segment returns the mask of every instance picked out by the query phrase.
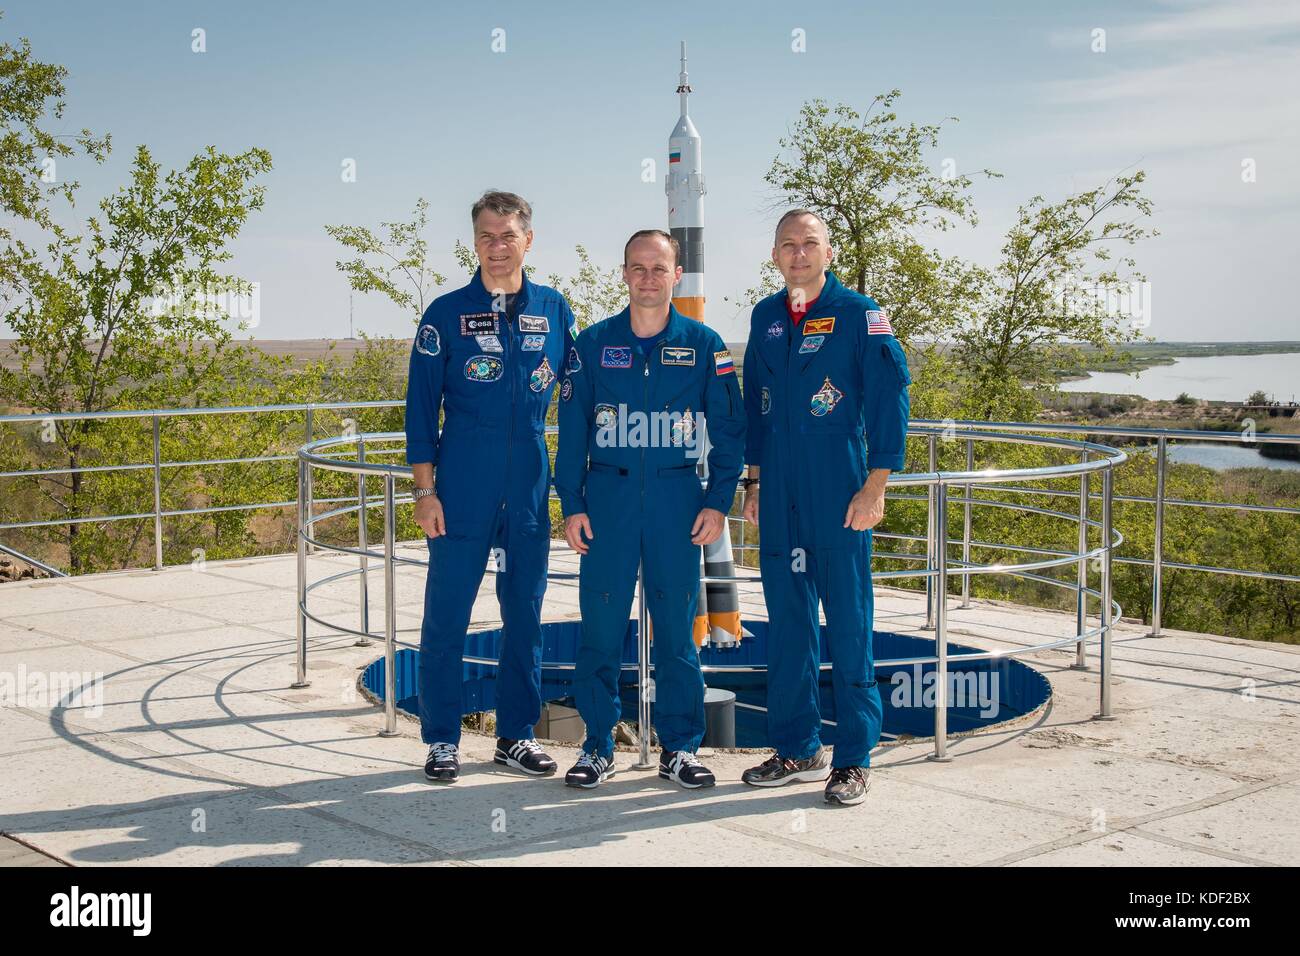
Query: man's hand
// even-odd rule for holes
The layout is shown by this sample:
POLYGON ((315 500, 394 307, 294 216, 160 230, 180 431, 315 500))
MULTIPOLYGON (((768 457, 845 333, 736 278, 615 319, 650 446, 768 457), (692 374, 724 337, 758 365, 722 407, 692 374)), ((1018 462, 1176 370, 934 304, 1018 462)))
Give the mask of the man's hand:
POLYGON ((583 555, 588 554, 589 546, 583 539, 583 534, 589 540, 594 538, 589 519, 586 513, 579 513, 569 516, 565 521, 565 537, 570 547, 576 552, 583 555))
POLYGON ((862 487, 851 499, 846 514, 843 527, 858 531, 868 530, 875 527, 884 517, 884 498, 887 479, 889 473, 888 469, 873 469, 862 487))
POLYGON ((757 527, 759 522, 759 509, 758 505, 759 493, 759 484, 753 484, 745 493, 745 499, 742 514, 743 519, 757 527))
POLYGON ((707 545, 716 541, 721 535, 725 527, 725 516, 720 510, 705 508, 699 512, 691 530, 693 545, 707 545))
POLYGON ((446 534, 445 518, 442 504, 436 494, 423 496, 416 500, 415 507, 415 520, 429 538, 435 538, 446 534))

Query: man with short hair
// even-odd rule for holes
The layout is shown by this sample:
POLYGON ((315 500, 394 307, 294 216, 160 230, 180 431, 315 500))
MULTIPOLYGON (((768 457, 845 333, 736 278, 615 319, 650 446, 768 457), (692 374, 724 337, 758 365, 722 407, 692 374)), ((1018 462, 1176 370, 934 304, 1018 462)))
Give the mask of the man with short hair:
POLYGON ((470 211, 479 266, 468 285, 437 298, 424 313, 411 352, 406 410, 406 459, 414 471, 415 519, 428 536, 429 560, 419 658, 419 708, 422 740, 429 745, 424 775, 437 782, 454 782, 459 777, 465 642, 471 611, 490 553, 495 557, 496 589, 503 622, 494 687, 498 739, 494 762, 537 776, 553 774, 557 766, 532 737, 541 706, 541 607, 546 584, 551 528, 548 504, 550 462, 544 434, 546 413, 558 374, 572 348, 576 330, 570 306, 557 290, 530 282, 522 268, 533 239, 530 204, 512 192, 485 192, 470 211))
POLYGON ((716 778, 695 756, 705 732, 704 685, 692 631, 700 580, 701 547, 724 535, 742 461, 745 412, 730 353, 716 331, 679 313, 671 304, 672 290, 682 274, 676 241, 663 230, 641 230, 626 243, 623 272, 630 299, 627 309, 582 331, 560 392, 556 481, 569 545, 581 555, 579 588, 582 621, 573 692, 587 731, 582 755, 564 779, 569 785, 592 789, 614 774, 612 730, 623 713, 619 680, 638 565, 643 567, 643 585, 653 629, 654 721, 663 749, 658 775, 689 789, 713 786, 716 778), (707 425, 709 485, 703 490, 696 469, 707 425))
POLYGON ((845 288, 828 268, 834 256, 825 222, 808 209, 788 211, 778 224, 772 257, 787 287, 755 304, 743 369, 747 417, 745 518, 760 527, 760 569, 768 615, 768 734, 776 753, 763 764, 745 771, 741 780, 757 787, 826 780, 825 801, 846 806, 862 802, 869 784, 869 757, 880 736, 882 704, 875 676, 872 643, 871 529, 883 518, 885 486, 890 470, 903 470, 909 407, 907 362, 886 315, 873 299, 845 288), (819 598, 826 615, 825 635, 832 663, 834 758, 832 763, 821 743, 819 598))

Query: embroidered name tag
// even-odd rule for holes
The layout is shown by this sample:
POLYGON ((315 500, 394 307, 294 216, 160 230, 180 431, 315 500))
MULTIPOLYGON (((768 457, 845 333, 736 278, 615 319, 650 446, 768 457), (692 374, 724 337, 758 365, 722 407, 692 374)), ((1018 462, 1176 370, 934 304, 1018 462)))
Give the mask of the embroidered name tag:
POLYGON ((475 337, 476 342, 481 350, 487 352, 492 352, 501 353, 504 351, 498 335, 480 335, 475 337))
POLYGON ((833 332, 835 321, 835 317, 824 317, 826 318, 812 319, 805 320, 803 324, 803 335, 823 334, 833 332))
POLYGON ((549 323, 547 317, 543 316, 535 316, 520 314, 517 321, 520 331, 527 332, 549 332, 549 323))
POLYGON ((686 366, 695 366, 695 348, 664 346, 661 351, 661 361, 663 365, 686 366))
POLYGON ((482 334, 499 334, 499 318, 497 314, 489 312, 487 313, 465 314, 460 316, 461 336, 476 336, 482 334))

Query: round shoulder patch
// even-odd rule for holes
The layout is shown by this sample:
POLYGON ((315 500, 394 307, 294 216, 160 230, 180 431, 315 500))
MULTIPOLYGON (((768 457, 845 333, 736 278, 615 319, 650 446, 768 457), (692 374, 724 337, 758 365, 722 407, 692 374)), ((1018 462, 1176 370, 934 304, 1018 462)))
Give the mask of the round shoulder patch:
POLYGON ((440 338, 436 327, 432 324, 423 324, 416 333, 415 344, 416 350, 421 354, 432 357, 437 356, 440 352, 440 338))

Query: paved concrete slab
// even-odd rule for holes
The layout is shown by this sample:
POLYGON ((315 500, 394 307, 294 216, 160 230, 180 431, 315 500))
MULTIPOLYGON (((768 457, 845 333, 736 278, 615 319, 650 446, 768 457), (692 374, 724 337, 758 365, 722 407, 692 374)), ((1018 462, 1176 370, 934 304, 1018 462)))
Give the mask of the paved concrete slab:
MULTIPOLYGON (((618 753, 619 776, 594 793, 567 788, 557 779, 529 779, 492 764, 493 739, 467 733, 463 780, 449 788, 424 781, 417 724, 402 718, 397 738, 381 738, 382 714, 355 691, 358 672, 383 652, 312 623, 308 688, 294 689, 296 567, 293 555, 0 586, 0 674, 89 672, 103 678, 94 688, 0 707, 0 758, 8 785, 0 791, 0 830, 23 842, 0 840, 0 857, 84 865, 225 865, 389 863, 398 865, 679 864, 908 865, 1296 865, 1300 859, 1294 824, 1300 800, 1300 649, 1179 632, 1152 639, 1139 626, 1121 623, 1114 653, 1114 721, 1095 721, 1099 692, 1096 648, 1089 648, 1088 671, 1073 670, 1073 647, 1028 655, 1054 688, 1050 705, 1030 718, 950 740, 951 763, 933 763, 928 741, 906 742, 877 749, 867 804, 856 808, 828 808, 817 785, 758 791, 739 784, 740 773, 765 754, 705 753, 720 782, 712 791, 684 793, 618 753)), ((1075 616, 986 601, 962 608, 950 611, 954 640, 983 648, 1023 648, 1072 630, 1075 616)), ((880 587, 876 602, 879 626, 926 635, 920 594, 880 587)), ((396 590, 403 641, 416 643, 423 606, 423 568, 401 568, 396 590)), ((311 598, 323 616, 354 627, 359 617, 355 578, 326 585, 311 598)), ((576 583, 556 581, 548 590, 543 614, 554 621, 577 614, 576 583)), ((312 580, 356 566, 355 559, 319 554, 311 558, 312 580)), ((475 623, 500 621, 490 575, 473 610, 475 623)), ((371 574, 371 622, 382 625, 382 575, 371 574)), ((744 614, 763 615, 760 588, 741 587, 744 614)), ((553 746, 562 771, 577 757, 574 748, 553 746)), ((552 570, 575 570, 571 556, 556 551, 552 570)), ((425 549, 416 541, 399 552, 421 558, 425 549)))

